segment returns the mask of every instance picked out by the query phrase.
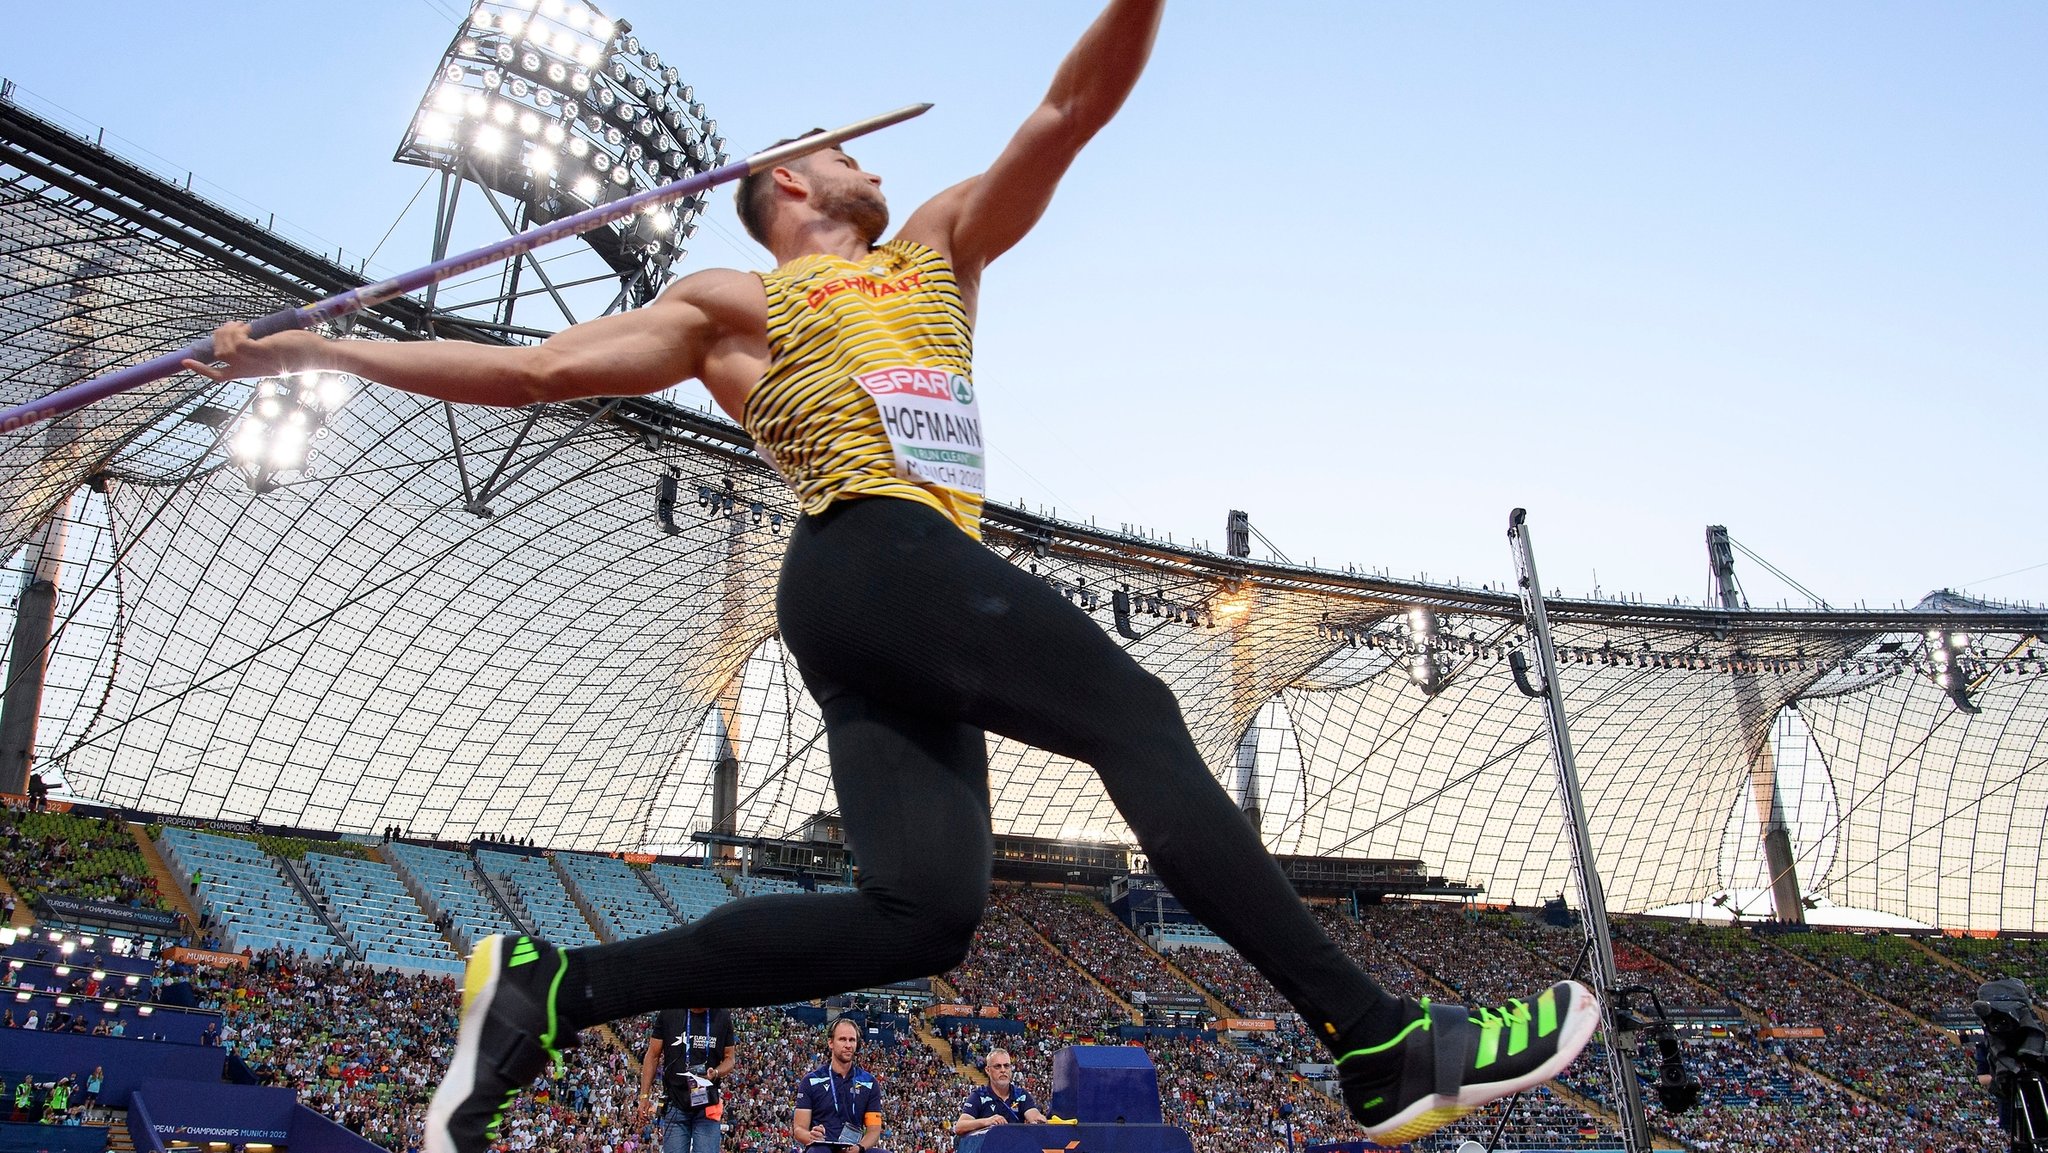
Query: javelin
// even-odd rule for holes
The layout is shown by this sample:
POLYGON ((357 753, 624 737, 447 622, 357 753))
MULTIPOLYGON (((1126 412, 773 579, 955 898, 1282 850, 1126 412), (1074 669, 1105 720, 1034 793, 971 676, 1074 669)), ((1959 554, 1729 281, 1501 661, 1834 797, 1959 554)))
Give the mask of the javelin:
MULTIPOLYGON (((251 322, 251 337, 260 338, 333 320, 452 277, 523 254, 553 242, 640 212, 741 178, 923 114, 932 104, 914 104, 829 131, 808 135, 720 167, 653 188, 553 221, 467 253, 451 256, 409 272, 299 307, 284 309, 251 322)), ((176 373, 186 359, 210 364, 216 358, 210 336, 183 348, 97 378, 62 388, 43 398, 0 411, 0 433, 12 432, 176 373)))

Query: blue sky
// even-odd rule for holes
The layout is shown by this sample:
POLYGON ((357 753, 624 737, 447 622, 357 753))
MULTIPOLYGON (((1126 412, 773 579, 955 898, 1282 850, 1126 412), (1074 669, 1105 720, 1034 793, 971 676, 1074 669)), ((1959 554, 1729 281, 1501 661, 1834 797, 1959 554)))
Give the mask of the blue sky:
MULTIPOLYGON (((2048 6, 2037 4, 1206 3, 1172 6, 1151 69, 1124 112, 1075 167, 1039 230, 988 274, 976 353, 997 498, 1220 544, 1225 509, 1240 508, 1292 558, 1478 583, 1508 576, 1507 510, 1528 506, 1547 585, 1694 600, 1707 590, 1702 527, 1713 522, 1834 603, 1911 601, 1937 585, 2048 602, 2048 535, 2041 523, 2048 398, 2048 6)), ((430 194, 400 219, 423 174, 389 159, 462 8, 457 0, 369 0, 351 5, 80 2, 10 10, 0 66, 38 108, 56 107, 212 195, 274 214, 297 235, 350 252, 389 272, 425 261, 430 194)), ((685 5, 622 0, 604 6, 682 70, 738 151, 917 100, 938 108, 855 149, 905 217, 917 201, 988 163, 1096 7, 1077 2, 685 5)), ((762 264, 721 196, 685 267, 762 264)), ((1746 560, 1738 568, 1758 602, 1794 595, 1746 560)))

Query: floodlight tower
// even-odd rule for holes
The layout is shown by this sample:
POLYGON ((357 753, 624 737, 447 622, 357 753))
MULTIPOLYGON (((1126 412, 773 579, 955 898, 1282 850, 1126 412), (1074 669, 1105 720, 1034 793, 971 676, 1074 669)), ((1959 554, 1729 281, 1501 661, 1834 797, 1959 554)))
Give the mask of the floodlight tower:
MULTIPOLYGON (((726 163, 725 141, 688 84, 622 20, 609 18, 588 0, 481 0, 472 7, 446 49, 394 159, 441 173, 433 240, 433 258, 446 256, 466 185, 507 231, 517 231, 726 163)), ((580 285, 617 280, 607 314, 650 302, 667 281, 706 202, 703 194, 582 234, 603 267, 571 279, 529 254, 504 265, 493 290, 452 303, 438 299, 446 289, 429 289, 428 305, 465 315, 513 340, 534 339, 578 319, 563 291, 580 285), (518 324, 513 320, 521 299, 543 294, 561 315, 561 323, 518 324)))

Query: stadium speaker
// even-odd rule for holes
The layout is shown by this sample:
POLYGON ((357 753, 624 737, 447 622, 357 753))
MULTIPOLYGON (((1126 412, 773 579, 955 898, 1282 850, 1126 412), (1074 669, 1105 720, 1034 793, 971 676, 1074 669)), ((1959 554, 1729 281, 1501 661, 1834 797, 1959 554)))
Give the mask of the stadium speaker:
POLYGON ((656 499, 656 509, 657 517, 665 532, 674 535, 682 532, 674 518, 679 486, 679 472, 672 468, 665 471, 658 479, 656 499))
POLYGON ((1127 589, 1120 587, 1112 594, 1112 606, 1115 631, 1126 639, 1134 641, 1141 640, 1142 635, 1136 632, 1132 624, 1132 597, 1127 589))

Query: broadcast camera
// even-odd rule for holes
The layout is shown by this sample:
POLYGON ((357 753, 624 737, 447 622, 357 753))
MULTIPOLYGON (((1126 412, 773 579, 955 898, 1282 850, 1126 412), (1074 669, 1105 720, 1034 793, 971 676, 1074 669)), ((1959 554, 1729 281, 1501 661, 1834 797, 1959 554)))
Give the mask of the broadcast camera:
POLYGON ((2048 1033, 2034 1014, 2029 989, 2022 980, 2007 978, 1983 984, 1971 1008, 1984 1024, 1992 1094, 2001 1102, 2001 1121, 2010 1132, 2012 1153, 2048 1153, 2048 1033))

